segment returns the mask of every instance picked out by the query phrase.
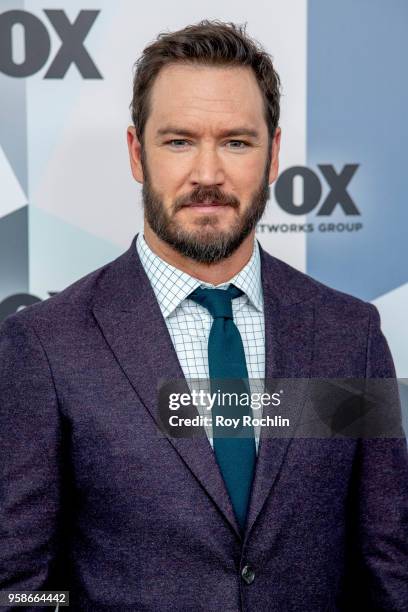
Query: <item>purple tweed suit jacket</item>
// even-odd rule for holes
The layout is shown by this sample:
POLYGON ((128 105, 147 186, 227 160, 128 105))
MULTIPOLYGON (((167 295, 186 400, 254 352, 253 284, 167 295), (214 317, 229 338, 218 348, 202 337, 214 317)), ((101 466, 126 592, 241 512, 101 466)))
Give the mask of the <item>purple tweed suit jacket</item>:
MULTIPOLYGON (((137 254, 134 239, 128 251, 114 261, 80 280, 57 295, 7 318, 0 329, 0 590, 69 590, 72 611, 198 612, 241 612, 408 611, 408 461, 406 439, 282 439, 261 437, 246 532, 241 536, 209 442, 205 437, 175 439, 157 435, 157 380, 184 378, 158 303, 137 254), (241 571, 250 564, 253 581, 243 579, 241 571)), ((267 378, 310 378, 391 377, 395 375, 389 350, 380 329, 378 312, 372 305, 324 286, 261 250, 262 280, 264 292, 267 378)))

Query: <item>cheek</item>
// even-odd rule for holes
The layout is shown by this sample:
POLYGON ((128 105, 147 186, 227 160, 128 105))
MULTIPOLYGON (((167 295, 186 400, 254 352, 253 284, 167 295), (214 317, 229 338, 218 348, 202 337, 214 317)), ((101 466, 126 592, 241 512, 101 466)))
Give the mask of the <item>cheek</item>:
POLYGON ((183 167, 183 164, 176 160, 157 156, 156 159, 152 159, 152 163, 150 165, 151 182, 155 190, 163 194, 167 194, 170 196, 177 191, 185 179, 186 173, 183 167))
POLYGON ((226 166, 226 172, 236 181, 243 185, 247 185, 250 188, 259 183, 263 176, 265 165, 265 161, 264 156, 258 155, 248 155, 246 156, 242 155, 239 159, 229 160, 229 162, 226 166))
POLYGON ((234 168, 234 172, 230 174, 230 178, 235 190, 238 192, 243 203, 249 201, 254 193, 259 187, 263 179, 264 171, 264 166, 260 166, 259 163, 249 161, 246 163, 241 164, 239 168, 234 168))

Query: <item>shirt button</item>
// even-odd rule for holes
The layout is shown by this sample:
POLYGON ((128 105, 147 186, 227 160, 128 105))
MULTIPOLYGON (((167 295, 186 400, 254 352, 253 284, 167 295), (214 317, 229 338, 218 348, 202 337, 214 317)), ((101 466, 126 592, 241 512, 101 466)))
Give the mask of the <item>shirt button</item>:
POLYGON ((255 578, 255 572, 251 565, 248 564, 243 567, 241 572, 241 576, 245 583, 248 585, 252 584, 255 578))

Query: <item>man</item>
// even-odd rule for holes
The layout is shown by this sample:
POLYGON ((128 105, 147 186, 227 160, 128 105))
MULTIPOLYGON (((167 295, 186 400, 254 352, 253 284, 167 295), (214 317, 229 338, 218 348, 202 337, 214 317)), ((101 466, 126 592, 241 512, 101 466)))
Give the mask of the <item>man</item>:
MULTIPOLYGON (((278 171, 279 129, 279 80, 269 57, 235 25, 206 21, 160 37, 144 50, 135 74, 132 108, 133 123, 127 132, 132 176, 142 184, 146 223, 125 254, 53 297, 6 319, 0 337, 0 389, 2 442, 0 588, 4 590, 69 590, 72 609, 80 611, 297 611, 408 610, 407 496, 408 464, 405 438, 327 439, 271 436, 255 427, 237 438, 219 435, 215 424, 200 435, 175 437, 163 431, 159 412, 158 382, 177 381, 188 391, 187 379, 228 379, 391 378, 395 376, 390 352, 380 329, 378 313, 373 306, 324 286, 266 253, 254 239, 256 222, 260 219, 278 171)), ((295 393, 286 410, 299 415, 302 397, 295 393)))

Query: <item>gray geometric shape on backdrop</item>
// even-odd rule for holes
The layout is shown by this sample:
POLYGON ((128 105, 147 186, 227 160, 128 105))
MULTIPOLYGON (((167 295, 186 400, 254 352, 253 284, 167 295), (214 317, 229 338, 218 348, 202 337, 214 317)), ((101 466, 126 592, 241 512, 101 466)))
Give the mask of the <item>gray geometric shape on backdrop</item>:
MULTIPOLYGON (((16 78, 0 74, 0 90, 1 94, 0 115, 0 142, 6 156, 18 180, 23 191, 27 196, 28 184, 27 130, 26 80, 23 78, 16 78)), ((2 0, 1 5, 1 12, 19 9, 24 11, 24 2, 21 0, 9 1, 11 0, 2 0)))
POLYGON ((25 206, 5 216, 0 219, 0 301, 14 294, 28 292, 29 280, 28 241, 28 206, 25 206))

